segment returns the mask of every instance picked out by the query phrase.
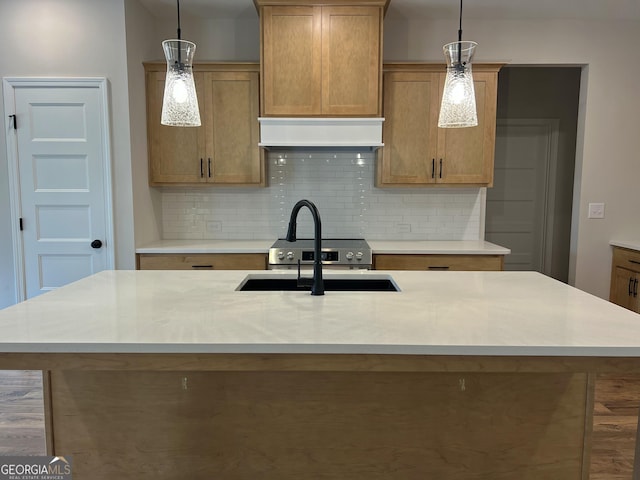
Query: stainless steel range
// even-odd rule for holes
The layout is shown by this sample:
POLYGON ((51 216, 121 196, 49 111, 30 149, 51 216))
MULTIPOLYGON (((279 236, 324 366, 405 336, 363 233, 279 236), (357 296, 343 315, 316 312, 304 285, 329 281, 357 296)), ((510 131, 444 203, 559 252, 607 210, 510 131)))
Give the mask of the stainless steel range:
MULTIPOLYGON (((372 249, 364 239, 322 239, 321 258, 323 269, 372 269, 372 249)), ((278 239, 269 250, 269 269, 297 269, 299 260, 302 268, 311 268, 314 260, 314 239, 299 239, 294 242, 289 242, 283 239, 278 239)))

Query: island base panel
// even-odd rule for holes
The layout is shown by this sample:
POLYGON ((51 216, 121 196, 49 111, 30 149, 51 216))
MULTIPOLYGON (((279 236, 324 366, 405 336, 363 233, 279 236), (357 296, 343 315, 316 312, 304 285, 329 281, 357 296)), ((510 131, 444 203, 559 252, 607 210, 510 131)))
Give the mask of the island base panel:
POLYGON ((437 479, 527 479, 568 480, 585 478, 583 448, 587 441, 590 422, 588 374, 578 373, 517 373, 351 372, 222 372, 52 371, 50 380, 51 408, 54 454, 73 456, 75 480, 183 478, 200 479, 295 479, 306 478, 388 480, 437 479))

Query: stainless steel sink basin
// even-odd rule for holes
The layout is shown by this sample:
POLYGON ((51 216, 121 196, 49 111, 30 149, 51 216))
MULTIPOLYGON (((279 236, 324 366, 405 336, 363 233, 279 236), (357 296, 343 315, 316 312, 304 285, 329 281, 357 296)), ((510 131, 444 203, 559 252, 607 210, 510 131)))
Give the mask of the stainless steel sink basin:
MULTIPOLYGON (((325 291, 353 291, 398 292, 400 290, 391 277, 387 275, 371 276, 362 276, 358 275, 354 276, 345 275, 340 277, 332 277, 324 278, 324 283, 325 291)), ((235 290, 242 291, 308 291, 311 287, 297 287, 297 280, 295 276, 288 276, 248 275, 235 290)))

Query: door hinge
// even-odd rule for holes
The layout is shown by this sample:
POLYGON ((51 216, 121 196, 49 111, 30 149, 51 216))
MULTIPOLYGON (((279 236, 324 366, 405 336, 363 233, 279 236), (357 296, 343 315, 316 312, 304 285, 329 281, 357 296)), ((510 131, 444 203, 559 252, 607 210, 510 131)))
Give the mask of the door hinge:
POLYGON ((7 116, 10 118, 12 118, 13 124, 14 131, 15 130, 17 130, 17 116, 14 114, 7 116))
POLYGON ((20 231, 23 231, 23 218, 20 218, 19 221, 19 227, 20 231))

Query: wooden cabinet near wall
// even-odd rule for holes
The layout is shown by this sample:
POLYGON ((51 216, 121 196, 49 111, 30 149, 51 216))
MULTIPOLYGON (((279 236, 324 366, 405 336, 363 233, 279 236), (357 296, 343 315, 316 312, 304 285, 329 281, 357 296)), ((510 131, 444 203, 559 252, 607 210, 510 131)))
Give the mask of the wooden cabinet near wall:
POLYGON ((441 255, 439 254, 374 254, 373 259, 373 268, 376 270, 416 270, 421 271, 425 270, 458 271, 498 271, 503 270, 504 260, 504 255, 472 255, 450 254, 441 255))
POLYGON ((254 253, 248 254, 244 253, 240 254, 227 253, 207 254, 137 254, 137 266, 139 270, 265 270, 267 266, 267 254, 254 253))
POLYGON ((319 0, 314 2, 283 0, 254 0, 259 10, 261 29, 261 112, 263 116, 379 116, 381 112, 380 86, 381 82, 381 50, 383 9, 389 0, 353 0, 340 2, 340 6, 321 4, 334 2, 319 0))
POLYGON ((473 72, 478 118, 478 127, 446 129, 437 127, 441 99, 446 73, 444 65, 399 63, 385 64, 383 79, 383 112, 385 119, 383 130, 384 147, 378 150, 377 186, 491 186, 493 182, 493 171, 496 125, 497 77, 501 64, 479 64, 473 66, 473 72))
POLYGON ((160 124, 166 69, 166 63, 145 63, 146 77, 148 149, 149 161, 149 182, 151 186, 174 185, 238 185, 261 186, 265 184, 264 163, 264 151, 258 147, 259 139, 259 65, 246 63, 224 64, 203 63, 194 65, 194 76, 202 123, 201 127, 171 127, 160 124))
POLYGON ((613 252, 611 279, 610 301, 640 314, 640 299, 639 295, 640 271, 640 251, 619 247, 614 247, 613 252))

